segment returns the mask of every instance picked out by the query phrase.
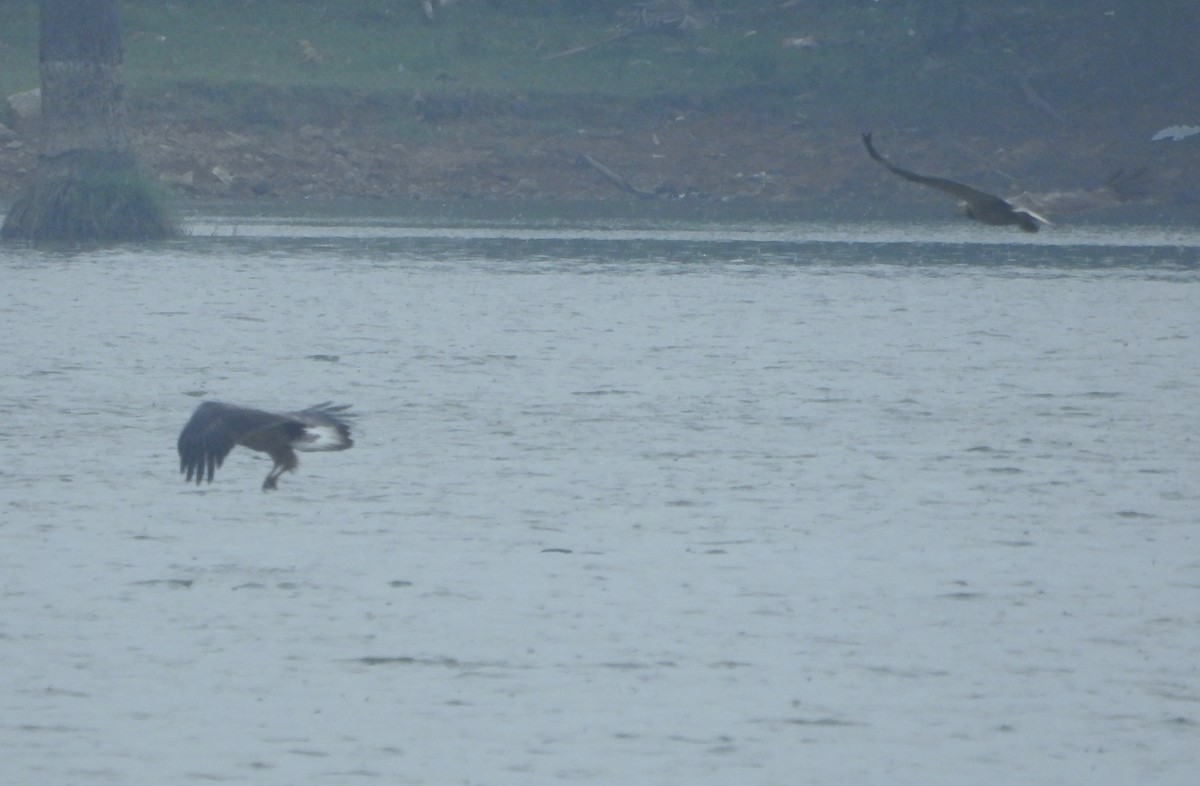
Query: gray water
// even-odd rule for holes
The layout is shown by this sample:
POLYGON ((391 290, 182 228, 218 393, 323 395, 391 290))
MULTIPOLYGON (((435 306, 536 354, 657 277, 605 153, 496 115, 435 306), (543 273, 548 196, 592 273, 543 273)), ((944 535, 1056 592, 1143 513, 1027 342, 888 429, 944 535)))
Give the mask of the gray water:
POLYGON ((972 225, 806 224, 702 216, 425 213, 305 206, 268 216, 198 211, 188 241, 144 247, 72 250, 0 246, 0 341, 6 366, 0 397, 0 591, 0 755, 7 784, 532 784, 1193 784, 1200 761, 1200 231, 1186 226, 1058 227, 1031 238, 972 225), (258 489, 270 463, 239 448, 204 488, 182 482, 173 440, 202 397, 285 411, 328 400, 355 405, 355 448, 310 455, 268 495, 258 489))

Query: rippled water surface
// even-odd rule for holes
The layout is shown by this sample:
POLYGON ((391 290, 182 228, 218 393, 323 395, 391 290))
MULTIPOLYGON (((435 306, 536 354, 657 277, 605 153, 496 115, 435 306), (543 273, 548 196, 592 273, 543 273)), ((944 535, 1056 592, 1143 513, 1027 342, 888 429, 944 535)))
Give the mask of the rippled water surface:
POLYGON ((1 246, 0 529, 0 748, 6 784, 535 784, 1193 784, 1200 734, 1200 234, 1189 227, 1058 228, 1030 237, 964 224, 914 226, 715 221, 707 217, 387 214, 350 208, 192 215, 190 240, 148 247, 72 250, 1 246), (258 490, 270 463, 240 448, 202 489, 180 479, 174 437, 201 397, 287 410, 333 399, 359 411, 352 451, 307 455, 270 495, 258 490))

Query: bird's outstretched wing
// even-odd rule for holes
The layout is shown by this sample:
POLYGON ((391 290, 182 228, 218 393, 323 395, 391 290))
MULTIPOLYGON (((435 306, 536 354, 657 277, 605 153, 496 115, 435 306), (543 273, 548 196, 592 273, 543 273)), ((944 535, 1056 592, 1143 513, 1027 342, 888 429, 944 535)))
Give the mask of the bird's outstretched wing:
POLYGON ((923 175, 906 170, 894 165, 879 154, 872 143, 872 136, 869 132, 862 135, 863 142, 870 156, 890 171, 902 178, 934 188, 957 197, 972 206, 980 206, 991 204, 1000 209, 1012 207, 1007 201, 997 196, 980 191, 967 185, 943 178, 923 175))
POLYGON ((249 434, 284 424, 288 420, 283 416, 268 412, 215 402, 201 402, 179 435, 177 446, 180 457, 180 470, 188 481, 194 480, 198 484, 206 480, 211 483, 216 469, 220 466, 235 446, 249 434))
POLYGON ((1050 224, 1048 220, 1031 209, 1015 206, 1003 198, 983 192, 961 183, 947 179, 922 175, 894 166, 875 150, 870 133, 863 133, 862 138, 868 152, 873 159, 895 174, 905 179, 943 191, 959 198, 962 202, 965 214, 972 219, 991 225, 1016 225, 1025 232, 1038 232, 1039 223, 1050 224))

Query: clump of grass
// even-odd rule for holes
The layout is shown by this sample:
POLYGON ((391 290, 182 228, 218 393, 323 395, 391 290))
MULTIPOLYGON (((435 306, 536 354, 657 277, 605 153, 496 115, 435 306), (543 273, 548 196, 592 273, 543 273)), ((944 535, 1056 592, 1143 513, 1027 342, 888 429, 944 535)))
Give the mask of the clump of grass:
POLYGON ((166 211, 162 195, 155 185, 137 171, 90 171, 37 179, 27 192, 13 204, 0 231, 0 238, 33 241, 66 241, 70 242, 158 240, 178 237, 182 233, 166 211))
POLYGON ((34 2, 13 2, 0 2, 0 74, 0 103, 9 95, 34 88, 38 85, 38 4, 34 2))

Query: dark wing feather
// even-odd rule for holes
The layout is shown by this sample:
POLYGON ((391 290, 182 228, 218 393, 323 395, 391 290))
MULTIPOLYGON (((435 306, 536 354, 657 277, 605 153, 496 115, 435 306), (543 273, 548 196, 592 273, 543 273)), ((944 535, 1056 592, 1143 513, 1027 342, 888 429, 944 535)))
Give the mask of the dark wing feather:
POLYGON ((905 179, 937 189, 957 197, 980 211, 989 209, 1000 210, 1011 210, 1012 206, 1005 199, 983 192, 961 183, 943 178, 921 175, 898 167, 889 162, 877 152, 873 145, 870 132, 862 135, 864 144, 870 156, 890 171, 905 179))
POLYGON ((290 413, 294 415, 310 415, 320 417, 327 417, 332 421, 336 421, 340 419, 352 419, 356 414, 348 412, 352 405, 334 405, 330 400, 319 404, 311 406, 297 413, 290 413))
POLYGON ((177 446, 180 457, 180 470, 188 481, 194 480, 198 484, 206 480, 211 483, 215 471, 238 443, 243 441, 247 435, 284 423, 286 419, 276 414, 214 402, 203 402, 197 408, 179 435, 177 446))

